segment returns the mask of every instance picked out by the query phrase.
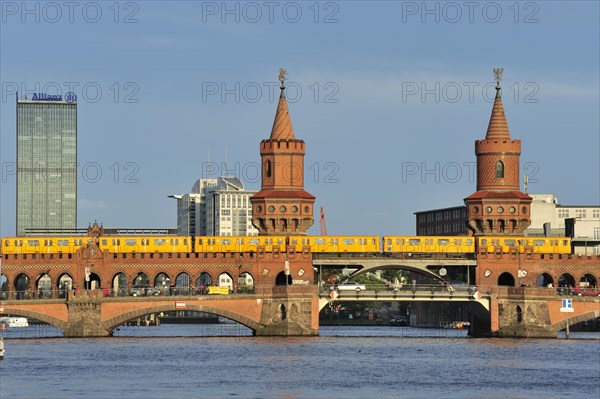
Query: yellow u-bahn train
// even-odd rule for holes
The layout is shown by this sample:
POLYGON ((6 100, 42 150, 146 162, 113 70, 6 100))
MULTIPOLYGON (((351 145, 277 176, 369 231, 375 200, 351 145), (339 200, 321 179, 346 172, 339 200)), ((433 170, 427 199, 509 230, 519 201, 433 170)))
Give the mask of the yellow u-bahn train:
MULTIPOLYGON (((443 253, 447 254, 484 253, 548 253, 571 254, 571 239, 564 237, 521 237, 483 236, 479 237, 461 236, 281 236, 179 236, 155 235, 153 236, 103 236, 99 238, 99 245, 102 250, 111 253, 210 253, 259 252, 272 253, 289 251, 294 252, 303 252, 309 250, 314 253, 381 253, 385 254, 406 253, 443 253)), ((88 237, 51 237, 33 237, 1 238, 0 243, 0 253, 4 255, 74 253, 80 248, 88 244, 92 239, 88 237)))

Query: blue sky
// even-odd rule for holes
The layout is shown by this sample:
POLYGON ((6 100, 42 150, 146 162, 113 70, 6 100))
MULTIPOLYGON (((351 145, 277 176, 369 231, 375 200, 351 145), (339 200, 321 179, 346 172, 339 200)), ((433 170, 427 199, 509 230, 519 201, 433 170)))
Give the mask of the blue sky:
MULTIPOLYGON (((460 205, 474 190, 474 140, 484 138, 492 106, 494 67, 504 67, 503 99, 511 136, 522 141, 521 174, 530 174, 528 193, 554 193, 564 205, 600 204, 600 45, 600 4, 594 1, 464 2, 357 1, 323 2, 235 2, 167 1, 91 2, 1 2, 0 39, 0 157, 2 162, 0 236, 15 234, 15 177, 6 172, 15 161, 15 117, 14 92, 72 90, 78 95, 79 227, 96 220, 109 227, 176 227, 176 204, 168 194, 189 192, 194 182, 215 165, 219 174, 227 157, 229 174, 236 173, 249 188, 260 189, 256 174, 260 140, 269 137, 277 103, 275 84, 279 67, 287 68, 289 108, 296 136, 307 142, 305 186, 316 198, 315 211, 324 206, 329 234, 415 234, 414 211, 460 205)), ((318 216, 310 234, 319 234, 318 216)))

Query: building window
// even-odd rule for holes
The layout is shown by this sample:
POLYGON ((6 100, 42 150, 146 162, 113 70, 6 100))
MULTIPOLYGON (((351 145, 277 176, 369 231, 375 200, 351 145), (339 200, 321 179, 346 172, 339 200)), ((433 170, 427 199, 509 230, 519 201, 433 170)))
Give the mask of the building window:
POLYGON ((568 218, 569 216, 569 210, 567 209, 559 209, 558 212, 558 217, 561 218, 568 218))
POLYGON ((593 236, 595 241, 596 240, 600 240, 600 227, 594 227, 593 236))
POLYGON ((576 216, 576 218, 585 219, 586 217, 586 210, 584 209, 577 209, 575 210, 576 216))
POLYGON ((504 165, 502 161, 498 161, 496 164, 496 178, 504 178, 504 165))
POLYGON ((265 164, 265 176, 267 177, 271 177, 272 172, 271 169, 271 161, 269 160, 267 160, 265 164))
POLYGON ((596 219, 600 218, 600 209, 593 209, 592 212, 592 216, 595 220, 596 219))

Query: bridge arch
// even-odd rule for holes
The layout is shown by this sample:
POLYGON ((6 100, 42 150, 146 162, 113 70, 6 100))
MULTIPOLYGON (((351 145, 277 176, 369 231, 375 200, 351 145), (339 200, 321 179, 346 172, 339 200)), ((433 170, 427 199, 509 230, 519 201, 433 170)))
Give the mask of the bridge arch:
POLYGON ((138 272, 134 275, 131 286, 132 285, 148 285, 149 283, 149 278, 147 273, 143 272, 138 272))
POLYGON ((558 286, 567 286, 576 287, 576 285, 575 278, 569 273, 564 273, 559 276, 558 281, 558 286))
POLYGON ((536 286, 539 287, 548 287, 549 284, 553 284, 551 285, 554 286, 554 280, 552 276, 548 273, 544 273, 540 274, 536 279, 536 286))
POLYGON ((363 268, 350 275, 353 277, 363 274, 369 273, 377 270, 381 270, 392 269, 397 270, 399 269, 417 273, 425 276, 430 277, 435 280, 442 281, 444 279, 433 271, 429 269, 421 267, 417 267, 412 265, 399 263, 397 264, 392 264, 386 263, 384 264, 374 265, 367 267, 363 268))
POLYGON ((119 272, 114 274, 111 280, 111 284, 113 292, 117 296, 123 296, 127 295, 128 285, 128 280, 127 275, 123 272, 119 272))
POLYGON ((209 273, 205 271, 201 273, 196 282, 196 287, 199 287, 201 284, 205 287, 212 285, 213 281, 213 276, 209 273))
POLYGON ((572 325, 582 322, 594 319, 600 317, 600 309, 580 314, 558 322, 552 325, 552 328, 556 331, 554 332, 558 334, 559 331, 566 329, 567 324, 572 325))
POLYGON ((68 325, 67 321, 56 317, 51 316, 45 313, 24 309, 17 307, 12 307, 9 305, 4 305, 4 315, 9 314, 15 316, 25 317, 29 319, 35 319, 54 326, 64 331, 68 330, 68 325))
POLYGON ((501 286, 509 286, 514 287, 515 285, 515 279, 513 275, 508 272, 504 272, 499 275, 498 280, 498 285, 501 286))
POLYGON ((582 286, 597 287, 598 285, 596 277, 589 273, 588 273, 581 275, 581 276, 578 281, 580 281, 579 282, 578 286, 582 286))
MULTIPOLYGON (((102 328, 112 333, 113 330, 129 321, 151 314, 163 312, 172 312, 182 309, 177 309, 174 302, 169 302, 148 306, 124 313, 109 319, 101 323, 102 328)), ((209 305, 187 304, 185 311, 191 311, 208 313, 224 317, 237 322, 249 328, 254 332, 261 327, 259 323, 241 314, 209 305)))

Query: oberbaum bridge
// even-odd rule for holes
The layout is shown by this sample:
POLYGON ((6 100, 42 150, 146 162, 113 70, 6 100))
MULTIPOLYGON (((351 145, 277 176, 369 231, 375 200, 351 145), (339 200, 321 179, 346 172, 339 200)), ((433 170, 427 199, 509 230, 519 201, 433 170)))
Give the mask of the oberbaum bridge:
MULTIPOLYGON (((258 336, 314 336, 319 334, 319 313, 326 305, 341 301, 436 301, 462 303, 469 312, 472 336, 521 337, 556 337, 558 332, 573 324, 600 317, 600 298, 571 296, 566 299, 554 289, 536 286, 536 280, 543 275, 554 281, 567 274, 577 281, 584 275, 597 282, 600 277, 600 255, 488 252, 483 250, 449 259, 432 252, 429 257, 420 258, 405 254, 390 257, 380 253, 365 255, 314 253, 306 246, 302 251, 262 252, 204 253, 201 257, 167 253, 145 258, 134 253, 116 255, 100 249, 99 240, 105 233, 96 223, 87 230, 88 242, 71 255, 57 259, 42 256, 2 255, 2 275, 7 279, 8 289, 0 303, 0 315, 23 316, 51 324, 63 330, 66 337, 96 337, 111 336, 114 329, 129 321, 155 313, 183 310, 209 313, 225 317, 248 327, 258 336), (227 295, 192 295, 128 296, 105 296, 103 290, 69 290, 63 295, 35 298, 41 276, 47 276, 57 288, 65 277, 72 281, 71 287, 86 286, 90 273, 96 282, 115 282, 117 276, 126 276, 128 286, 133 285, 139 275, 145 273, 151 282, 161 275, 176 277, 185 273, 195 282, 208 273, 215 282, 215 277, 227 274, 233 282, 233 291, 227 295), (384 269, 401 269, 440 280, 440 266, 444 268, 461 267, 471 271, 468 290, 440 290, 408 284, 409 289, 342 291, 323 289, 322 271, 325 266, 353 269, 353 276, 384 269), (254 279, 254 289, 249 293, 238 292, 238 277, 249 275, 254 279), (17 281, 24 276, 32 282, 27 295, 17 299, 17 281)), ((502 104, 499 73, 496 73, 497 91, 486 136, 474 143, 477 160, 477 191, 464 200, 468 210, 466 223, 474 236, 521 236, 530 223, 530 197, 520 191, 519 181, 521 141, 511 139, 502 104), (495 211, 501 207, 517 211, 511 217, 495 211), (496 166, 501 161, 505 167, 502 177, 496 174, 496 166)), ((280 70, 281 92, 270 138, 260 142, 262 171, 261 190, 251 198, 254 224, 261 236, 303 236, 314 222, 313 209, 315 198, 304 190, 304 166, 305 142, 295 137, 285 96, 285 70, 280 70)))

